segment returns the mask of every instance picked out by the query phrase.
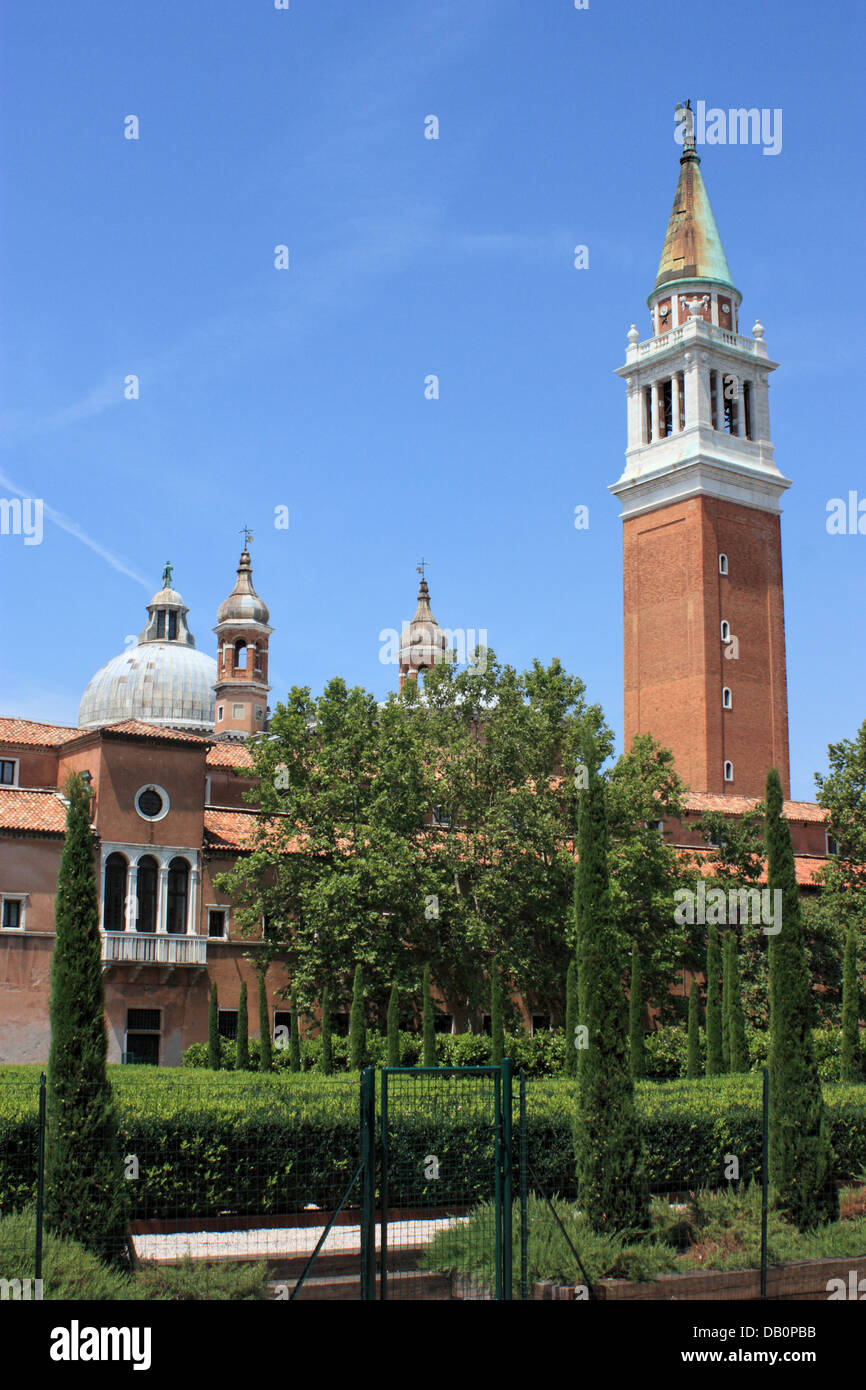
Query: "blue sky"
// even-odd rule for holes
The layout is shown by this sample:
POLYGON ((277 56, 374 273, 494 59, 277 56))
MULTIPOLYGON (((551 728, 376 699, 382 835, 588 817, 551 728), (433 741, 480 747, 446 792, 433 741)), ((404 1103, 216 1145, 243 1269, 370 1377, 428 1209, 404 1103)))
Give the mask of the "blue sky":
POLYGON ((255 581, 272 612, 272 703, 294 682, 318 690, 333 673, 385 695, 397 672, 380 661, 380 632, 412 617, 420 556, 426 557, 434 613, 445 627, 485 629, 499 657, 520 667, 559 655, 622 736, 621 520, 608 487, 623 471, 625 390, 617 376, 630 323, 649 334, 645 299, 653 283, 679 168, 672 113, 677 100, 783 110, 782 152, 765 157, 760 146, 705 146, 701 164, 734 280, 743 294, 742 328, 761 318, 772 359, 771 426, 779 468, 795 483, 782 501, 793 795, 810 798, 829 741, 853 736, 863 719, 866 535, 827 535, 827 500, 866 489, 862 444, 862 6, 770 1, 724 5, 554 0, 293 0, 287 12, 267 0, 72 5, 8 0, 2 24, 3 276, 6 285, 0 495, 40 497, 50 509, 41 546, 0 536, 2 584, 0 712, 73 724, 87 679, 145 625, 145 606, 170 558, 199 648, 213 651, 215 610, 233 584, 242 524, 252 527, 255 581), (589 531, 574 530, 576 505, 590 507, 589 531), (124 139, 124 117, 139 116, 140 140, 124 139), (589 246, 589 269, 574 270, 575 244, 589 246), (127 375, 140 376, 140 399, 123 399, 127 375), (276 245, 289 246, 290 269, 274 269, 276 245), (425 377, 439 376, 439 400, 424 399, 425 377), (429 114, 439 117, 439 140, 423 138, 429 114), (290 508, 289 530, 273 526, 279 505, 290 508))

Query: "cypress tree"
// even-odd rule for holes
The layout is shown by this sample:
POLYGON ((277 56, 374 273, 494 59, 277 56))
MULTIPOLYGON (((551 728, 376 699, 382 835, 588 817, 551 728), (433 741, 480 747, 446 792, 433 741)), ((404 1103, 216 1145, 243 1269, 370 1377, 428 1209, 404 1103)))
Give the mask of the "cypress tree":
POLYGON ((629 1006, 630 1032, 630 1068, 633 1079, 643 1079, 646 1073, 643 1022, 643 996, 640 957, 638 949, 634 947, 632 951, 632 959, 629 1006))
POLYGON ((218 1019, 218 997, 217 986, 215 982, 211 986, 209 1002, 208 1023, 208 1066, 212 1069, 219 1069, 221 1064, 221 1052, 218 1019))
POLYGON ((363 1068, 366 1048, 366 1037, 365 1006, 362 968, 359 962, 355 968, 353 995, 350 1016, 349 1045, 349 1071, 357 1071, 363 1068))
POLYGON ((249 1070, 248 1021, 247 990, 246 981, 242 981, 241 986, 239 1003, 236 1048, 236 1071, 249 1070))
POLYGON ((590 772, 587 788, 581 792, 578 831, 578 876, 580 887, 578 907, 578 973, 581 1025, 587 1027, 588 1045, 581 1053, 574 1133, 579 1204, 596 1232, 647 1228, 649 1219, 648 1198, 628 1055, 626 1006, 622 986, 622 966, 611 908, 607 869, 607 824, 604 784, 593 767, 590 772))
POLYGON ((266 983, 266 968, 259 971, 259 988, 258 992, 260 1043, 260 1051, 259 1070, 268 1072, 272 1070, 272 1040, 269 1005, 266 983))
POLYGON ((436 1043, 434 1021, 434 1014, 431 989, 431 978, 429 965, 425 965, 423 974, 422 993, 422 1030, 423 1044, 422 1065, 426 1067, 437 1066, 436 1043))
POLYGON ((769 891, 781 894, 781 917, 776 912, 774 925, 782 928, 769 936, 770 1020, 770 1173, 778 1205, 802 1231, 839 1218, 838 1192, 834 1178, 834 1159, 812 1040, 813 1010, 810 979, 790 832, 782 813, 783 797, 778 770, 769 770, 766 787, 766 841, 769 891))
POLYGON ((321 1041, 321 1067, 323 1074, 330 1075, 333 1071, 333 1058, 331 1038, 331 1025, 329 989, 326 985, 322 990, 320 1031, 321 1041))
POLYGON ((688 1017, 688 1032, 687 1075, 688 1079, 698 1079, 701 1073, 700 1026, 700 1003, 697 983, 693 976, 691 983, 689 998, 688 1017))
POLYGON ((90 790, 76 773, 66 782, 66 828, 55 902, 55 938, 50 977, 50 1048, 47 1078, 47 1106, 45 1226, 55 1234, 78 1240, 100 1258, 121 1267, 128 1263, 126 1185, 115 1104, 106 1069, 107 1043, 99 919, 90 818, 90 790))
POLYGON ((290 1071, 296 1073, 301 1072, 301 1061, 298 1012, 294 989, 291 994, 290 1006, 291 1010, 290 1019, 289 1049, 290 1053, 290 1071))
POLYGON ((729 929, 725 936, 724 947, 724 958, 725 978, 728 990, 727 1023, 727 1034, 729 1049, 728 1070, 732 1073, 743 1073, 749 1071, 749 1062, 745 1031, 745 1024, 738 959, 737 937, 733 929, 729 929))
POLYGON ((387 1015, 387 1066, 392 1067, 399 1067, 401 1052, 399 1026, 399 991, 395 981, 390 994, 387 1015))
POLYGON ((718 935, 716 927, 710 923, 707 927, 706 971, 706 1019, 707 1051, 706 1074, 710 1076, 722 1074, 725 1070, 722 1042, 722 995, 720 977, 720 961, 718 935))
POLYGON ((856 926, 852 923, 847 931, 843 961, 841 1076, 843 1081, 855 1082, 861 1079, 862 1070, 860 1054, 859 1029, 860 1002, 857 969, 857 946, 858 942, 856 926))
POLYGON ((494 956, 491 963, 490 980, 491 1048, 490 1052, 491 1064, 497 1067, 501 1063, 504 1052, 504 1023, 503 1016, 502 983, 499 968, 498 957, 494 956))
POLYGON ((721 1029, 722 1041, 722 1071, 728 1074, 731 1070, 731 1048, 729 1027, 731 1000, 731 986, 730 971, 731 967, 729 946, 732 935, 730 928, 723 935, 721 943, 722 979, 721 1029))
POLYGON ((566 979, 565 1049, 564 1056, 564 1071, 566 1076, 573 1077, 577 1076, 577 1050, 575 1046, 578 1008, 577 969, 576 961, 572 959, 569 964, 566 979))

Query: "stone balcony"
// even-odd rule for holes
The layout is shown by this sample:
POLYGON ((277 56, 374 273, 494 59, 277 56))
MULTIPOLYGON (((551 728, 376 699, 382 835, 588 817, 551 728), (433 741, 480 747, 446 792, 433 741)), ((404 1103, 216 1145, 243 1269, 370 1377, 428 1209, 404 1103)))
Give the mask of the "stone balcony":
POLYGON ((114 932, 102 934, 102 960, 104 968, 119 964, 128 964, 136 966, 155 966, 164 968, 185 967, 204 968, 207 962, 207 938, 202 936, 131 932, 114 932))
POLYGON ((699 319, 693 319, 682 325, 630 346, 627 351, 627 364, 642 363, 657 355, 687 342, 726 347, 766 360, 767 350, 763 339, 745 336, 699 319))

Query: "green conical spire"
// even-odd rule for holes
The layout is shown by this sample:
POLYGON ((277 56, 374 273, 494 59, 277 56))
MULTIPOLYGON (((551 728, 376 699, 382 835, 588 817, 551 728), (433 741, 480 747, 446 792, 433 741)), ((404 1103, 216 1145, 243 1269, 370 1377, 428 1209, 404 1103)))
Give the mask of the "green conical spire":
POLYGON ((687 139, 680 162, 681 170, 653 291, 653 295, 663 286, 683 281, 711 281, 735 290, 708 195, 700 170, 700 160, 694 148, 694 138, 687 139))

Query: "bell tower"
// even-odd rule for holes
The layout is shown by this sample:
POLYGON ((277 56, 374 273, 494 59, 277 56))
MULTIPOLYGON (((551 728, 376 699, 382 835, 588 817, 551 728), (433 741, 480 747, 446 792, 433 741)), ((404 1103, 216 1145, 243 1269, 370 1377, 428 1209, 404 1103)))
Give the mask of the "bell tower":
POLYGON ((243 739, 251 734, 264 731, 267 725, 268 665, 268 642, 273 629, 269 625, 269 609, 254 590, 248 545, 253 536, 244 529, 245 546, 238 565, 236 586, 218 610, 215 632, 218 640, 217 679, 215 686, 215 737, 225 739, 243 739))
POLYGON ((627 387, 628 443, 624 473, 611 488, 623 507, 625 746, 639 733, 650 733, 673 751, 678 771, 692 791, 763 797, 767 769, 778 767, 785 796, 789 794, 787 699, 779 499, 790 484, 775 464, 769 426, 768 377, 778 364, 768 359, 763 327, 756 321, 750 337, 739 333, 740 292, 734 287, 705 187, 692 134, 685 135, 680 174, 656 280, 648 301, 652 333, 643 341, 634 325, 629 333, 625 365, 617 369, 627 387))
POLYGON ((432 614, 429 591, 424 572, 426 562, 422 560, 416 571, 421 575, 415 615, 410 624, 403 628, 401 635, 399 662, 399 690, 403 689, 406 679, 413 679, 418 683, 421 674, 446 658, 447 637, 432 614))

